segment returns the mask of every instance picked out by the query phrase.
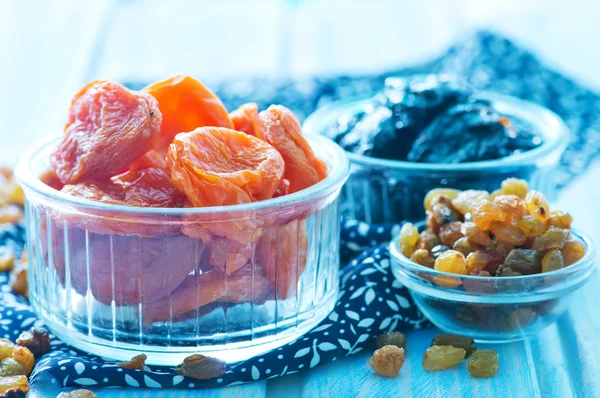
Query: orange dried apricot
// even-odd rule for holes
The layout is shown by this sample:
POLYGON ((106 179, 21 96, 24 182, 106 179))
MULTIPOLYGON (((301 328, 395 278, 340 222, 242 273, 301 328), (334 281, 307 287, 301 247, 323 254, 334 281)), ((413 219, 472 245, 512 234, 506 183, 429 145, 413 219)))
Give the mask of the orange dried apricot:
POLYGON ((63 187, 64 185, 60 180, 56 174, 53 169, 49 169, 42 173, 40 177, 40 181, 41 181, 48 186, 55 189, 60 191, 63 187))
POLYGON ((220 99, 211 91, 200 82, 188 76, 178 75, 146 86, 142 91, 151 95, 158 101, 158 107, 163 116, 163 121, 155 148, 160 152, 166 151, 176 135, 183 132, 189 132, 203 126, 211 126, 232 128, 233 126, 228 113, 220 99))
POLYGON ((162 155, 155 150, 150 150, 143 155, 139 158, 134 161, 129 167, 130 170, 144 169, 146 168, 153 167, 168 171, 166 160, 166 156, 162 155))
POLYGON ((59 179, 66 184, 73 184, 87 180, 101 180, 109 178, 127 169, 130 163, 137 159, 154 146, 161 124, 162 117, 156 100, 150 95, 129 90, 119 83, 103 80, 97 80, 86 85, 72 100, 68 121, 65 127, 65 137, 51 155, 51 164, 59 179))
POLYGON ((240 204, 271 198, 279 186, 285 168, 284 161, 278 151, 267 143, 247 134, 226 128, 212 127, 201 127, 192 132, 178 134, 169 148, 167 159, 173 182, 182 190, 196 207, 240 204))
POLYGON ((246 103, 230 113, 230 117, 233 124, 234 129, 256 137, 264 140, 265 132, 265 126, 259 115, 257 103, 246 103))
POLYGON ((132 170, 117 176, 113 177, 112 181, 122 189, 123 195, 123 201, 130 206, 176 208, 184 206, 187 198, 172 182, 168 174, 164 170, 157 168, 151 167, 146 169, 136 170, 132 170))
POLYGON ((288 109, 280 105, 271 105, 267 110, 260 112, 260 117, 264 123, 265 127, 264 137, 260 137, 277 149, 281 154, 285 162, 285 173, 284 177, 289 180, 290 184, 289 194, 299 191, 315 184, 325 178, 327 174, 327 167, 324 162, 316 158, 312 149, 309 144, 302 135, 302 129, 300 123, 292 112, 288 109))

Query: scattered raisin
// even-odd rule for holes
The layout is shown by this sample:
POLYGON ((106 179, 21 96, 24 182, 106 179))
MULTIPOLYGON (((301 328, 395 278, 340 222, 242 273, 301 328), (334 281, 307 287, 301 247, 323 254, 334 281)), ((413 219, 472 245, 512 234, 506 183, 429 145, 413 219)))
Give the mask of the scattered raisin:
POLYGON ((400 348, 394 345, 385 345, 374 352, 374 353, 369 362, 372 369, 381 376, 392 378, 397 377, 403 365, 405 353, 403 348, 400 348))
POLYGON ((23 375, 27 376, 32 371, 35 360, 33 355, 28 348, 17 345, 6 339, 0 339, 0 376, 12 376, 23 375))
POLYGON ((23 331, 20 335, 17 340, 17 345, 28 348, 35 357, 37 358, 47 353, 50 349, 50 341, 49 332, 44 329, 39 330, 32 327, 29 331, 23 331))
POLYGON ((77 389, 79 390, 75 390, 67 392, 63 392, 58 395, 57 398, 97 398, 97 395, 91 391, 86 389, 77 389))
POLYGON ((432 371, 446 369, 454 366, 461 362, 466 357, 466 350, 462 348, 457 348, 449 345, 441 346, 434 345, 428 348, 423 356, 422 363, 423 368, 428 371, 432 371))
POLYGON ((405 348, 406 344, 406 337, 403 333, 399 332, 392 332, 387 334, 377 336, 376 340, 376 344, 377 348, 381 348, 384 346, 390 345, 395 346, 401 348, 405 348))
POLYGON ((135 356, 129 361, 118 363, 117 365, 123 368, 142 370, 144 370, 145 362, 147 358, 148 357, 144 354, 140 354, 135 356))
POLYGON ((468 356, 475 352, 477 348, 475 341, 471 338, 467 336, 455 334, 442 334, 435 336, 431 343, 431 346, 452 346, 456 348, 463 348, 466 352, 466 356, 468 356))
POLYGON ((175 372, 180 375, 193 378, 200 380, 204 380, 219 377, 225 375, 226 367, 224 362, 218 359, 197 354, 195 354, 185 358, 183 362, 175 368, 175 372))
POLYGON ((469 358, 467 362, 467 370, 473 377, 482 378, 486 378, 491 377, 497 373, 499 366, 498 353, 493 350, 484 349, 475 351, 469 358))

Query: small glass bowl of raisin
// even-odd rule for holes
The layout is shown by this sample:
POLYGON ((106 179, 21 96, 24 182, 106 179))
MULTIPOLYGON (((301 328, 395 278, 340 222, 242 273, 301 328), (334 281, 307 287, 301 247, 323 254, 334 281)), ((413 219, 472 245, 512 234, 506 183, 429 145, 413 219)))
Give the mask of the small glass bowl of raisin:
POLYGON ((554 113, 536 104, 505 95, 476 91, 452 77, 441 75, 417 75, 408 77, 388 77, 382 91, 368 98, 344 100, 324 106, 308 117, 303 125, 305 131, 327 136, 344 148, 351 162, 351 175, 341 194, 341 211, 343 216, 373 224, 394 223, 406 220, 415 221, 423 218, 422 197, 430 190, 439 186, 463 190, 474 188, 491 191, 509 176, 527 180, 533 189, 541 190, 552 200, 556 191, 551 176, 569 141, 570 133, 563 121, 554 113))
POLYGON ((529 190, 524 180, 508 179, 494 192, 468 190, 459 192, 442 189, 434 189, 425 197, 426 221, 413 225, 407 222, 390 245, 392 273, 408 289, 419 309, 438 327, 450 333, 468 335, 479 341, 488 342, 500 342, 515 341, 531 337, 555 321, 568 307, 572 293, 585 284, 594 270, 594 245, 584 233, 571 227, 572 218, 567 212, 551 210, 544 195, 536 190, 529 190), (453 216, 451 220, 444 218, 444 214, 453 216))

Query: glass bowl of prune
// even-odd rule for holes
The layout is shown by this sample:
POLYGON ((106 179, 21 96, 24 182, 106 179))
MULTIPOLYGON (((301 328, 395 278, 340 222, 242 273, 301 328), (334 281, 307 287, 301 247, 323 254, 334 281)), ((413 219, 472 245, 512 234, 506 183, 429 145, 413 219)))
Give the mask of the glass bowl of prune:
POLYGON ((349 162, 342 149, 326 137, 301 134, 301 125, 290 110, 276 104, 260 112, 253 103, 229 113, 217 97, 194 78, 177 75, 136 92, 112 81, 96 81, 87 85, 74 97, 63 134, 31 146, 20 158, 15 173, 24 191, 29 265, 29 299, 35 312, 55 334, 71 345, 103 357, 125 361, 142 352, 151 364, 176 365, 189 355, 200 353, 228 362, 246 359, 291 342, 316 325, 333 309, 337 295, 339 265, 339 192, 349 173, 349 162))
POLYGON ((571 227, 573 220, 569 213, 558 210, 551 211, 543 194, 535 190, 529 190, 524 180, 509 179, 492 195, 473 190, 457 191, 434 189, 425 197, 426 220, 417 224, 405 223, 399 234, 390 244, 392 271, 399 282, 406 286, 419 309, 439 328, 452 333, 468 335, 480 341, 491 342, 508 342, 532 337, 551 324, 567 309, 574 292, 586 283, 594 271, 595 246, 584 233, 571 227), (441 215, 452 214, 452 220, 441 215))
POLYGON ((341 206, 342 216, 376 224, 422 219, 421 200, 430 189, 441 186, 463 190, 473 188, 490 191, 508 176, 527 180, 532 188, 544 191, 551 200, 555 193, 552 173, 569 141, 570 133, 563 121, 552 112, 536 104, 505 95, 476 91, 457 79, 446 75, 418 75, 407 77, 391 77, 386 80, 384 90, 367 98, 345 100, 324 106, 308 117, 304 125, 306 131, 327 136, 345 149, 351 161, 351 175, 342 192, 341 206))

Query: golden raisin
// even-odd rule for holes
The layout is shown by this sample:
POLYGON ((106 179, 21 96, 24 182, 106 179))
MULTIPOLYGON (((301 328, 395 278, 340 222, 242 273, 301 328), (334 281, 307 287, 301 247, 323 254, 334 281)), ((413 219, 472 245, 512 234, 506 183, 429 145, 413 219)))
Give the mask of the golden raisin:
POLYGON ((490 226, 490 232, 500 241, 509 245, 517 246, 521 245, 525 242, 526 238, 525 234, 522 230, 517 227, 505 222, 493 221, 490 226))
POLYGON ((56 397, 59 398, 97 398, 97 395, 91 391, 86 389, 78 389, 72 391, 66 392, 62 392, 56 397))
POLYGON ((465 275, 467 272, 466 262, 465 258, 463 254, 457 251, 453 250, 448 250, 443 253, 439 255, 435 262, 434 267, 436 270, 455 274, 460 274, 465 275))
POLYGON ((527 181, 520 179, 512 178, 508 178, 501 183, 501 190, 504 195, 514 195, 524 200, 528 192, 528 185, 527 181))
POLYGON ((405 223, 402 227, 400 232, 399 241, 400 248, 402 252, 405 256, 410 258, 415 249, 419 239, 419 233, 417 228, 411 223, 405 223))
POLYGON ((486 191, 471 190, 467 190, 459 193, 456 198, 452 200, 453 206, 463 215, 467 213, 472 211, 481 201, 489 199, 489 193, 486 191))
POLYGON ((430 251, 436 246, 440 244, 440 241, 437 235, 433 231, 429 230, 426 230, 420 233, 419 240, 417 247, 419 249, 424 249, 430 251))
POLYGON ((494 198, 494 203, 505 213, 511 218, 515 218, 522 217, 525 213, 525 208, 523 203, 521 199, 514 195, 502 195, 494 198))
POLYGON ((433 202, 437 200, 440 196, 444 196, 451 201, 457 197, 460 192, 459 190, 448 188, 434 188, 427 193, 424 200, 424 206, 425 210, 432 210, 433 202))
POLYGON ((532 190, 527 193, 525 200, 525 206, 529 213, 536 218, 541 221, 546 221, 550 216, 550 211, 549 206, 546 199, 544 195, 538 191, 532 190))
POLYGON ((564 229, 569 229, 571 225, 573 220, 572 216, 568 213, 563 211, 552 211, 550 216, 549 223, 552 227, 553 226, 564 229))
POLYGON ((463 237, 461 230, 462 222, 458 221, 454 221, 441 226, 439 232, 439 237, 442 243, 448 246, 453 246, 455 242, 459 239, 463 237))
POLYGON ((576 241, 568 241, 561 250, 564 261, 564 265, 568 266, 580 260, 585 254, 585 246, 582 242, 576 241))
POLYGON ((537 237, 541 235, 545 232, 547 228, 545 222, 540 220, 535 217, 528 215, 526 215, 521 218, 516 219, 512 220, 512 224, 516 226, 524 232, 527 237, 537 237))
POLYGON ((422 365, 425 370, 432 371, 446 369, 454 366, 461 362, 466 357, 466 350, 462 348, 457 348, 450 345, 441 346, 433 345, 426 350, 422 360, 422 365))
POLYGON ((15 259, 14 251, 8 247, 4 246, 0 246, 0 272, 4 272, 12 270, 14 265, 15 259))
POLYGON ((23 375, 27 376, 32 371, 35 360, 33 355, 28 348, 17 345, 6 339, 0 339, 0 376, 12 376, 23 375))
POLYGON ((397 377, 403 365, 405 352, 403 348, 400 348, 394 345, 387 345, 375 351, 369 362, 372 369, 381 376, 392 378, 397 377))
POLYGON ((466 259, 466 263, 467 273, 471 273, 475 271, 482 270, 489 268, 493 268, 499 266, 503 262, 503 258, 497 254, 493 252, 488 250, 483 249, 481 250, 477 250, 469 254, 466 259))
POLYGON ((17 389, 26 392, 29 390, 29 386, 28 381, 26 376, 22 375, 17 375, 19 376, 14 376, 0 377, 0 393, 4 393, 11 389, 17 389))
POLYGON ((473 217, 473 221, 480 229, 484 231, 489 230, 491 224, 495 221, 505 221, 506 215, 496 204, 486 200, 485 200, 476 205, 472 213, 473 217))
POLYGON ((550 227, 544 234, 536 238, 531 249, 538 250, 559 249, 563 248, 565 244, 568 240, 570 235, 570 230, 563 229, 555 227, 550 227))
POLYGON ((544 273, 560 269, 564 267, 564 261, 561 253, 559 249, 555 249, 548 251, 542 260, 542 272, 544 273))
POLYGON ((455 242, 452 248, 452 249, 457 251, 461 253, 465 256, 467 256, 474 251, 479 247, 475 244, 469 241, 467 237, 462 237, 455 242))
POLYGON ((414 251, 410 257, 410 260, 418 264, 425 266, 429 268, 433 268, 435 262, 428 251, 424 249, 418 249, 414 251))
POLYGON ((487 231, 482 231, 475 223, 471 222, 466 222, 462 224, 461 229, 462 234, 471 242, 475 244, 483 246, 487 246, 491 244, 491 239, 487 231))
POLYGON ((117 365, 123 368, 142 370, 144 370, 145 362, 147 358, 148 357, 144 354, 140 354, 135 356, 129 361, 118 363, 117 365))

